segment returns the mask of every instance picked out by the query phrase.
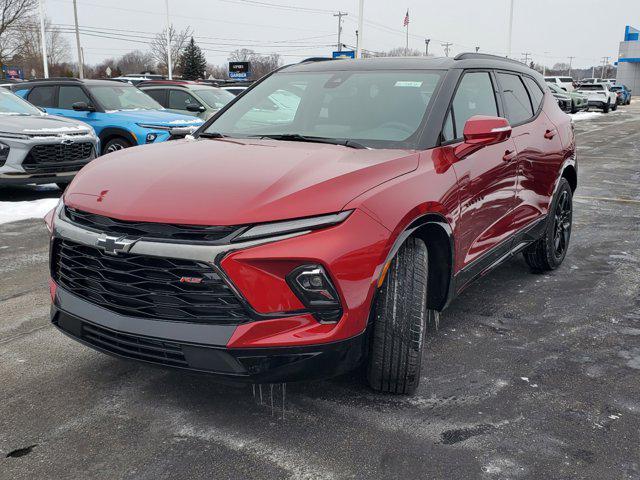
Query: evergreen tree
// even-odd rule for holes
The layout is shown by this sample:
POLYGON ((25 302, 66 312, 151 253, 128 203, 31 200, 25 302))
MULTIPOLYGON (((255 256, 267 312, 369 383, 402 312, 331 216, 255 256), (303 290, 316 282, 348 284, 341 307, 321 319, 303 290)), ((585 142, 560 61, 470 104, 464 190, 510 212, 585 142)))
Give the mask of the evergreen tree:
POLYGON ((205 77, 205 71, 207 64, 206 59, 200 47, 195 42, 193 36, 185 48, 182 54, 181 59, 182 75, 185 80, 195 80, 205 77))

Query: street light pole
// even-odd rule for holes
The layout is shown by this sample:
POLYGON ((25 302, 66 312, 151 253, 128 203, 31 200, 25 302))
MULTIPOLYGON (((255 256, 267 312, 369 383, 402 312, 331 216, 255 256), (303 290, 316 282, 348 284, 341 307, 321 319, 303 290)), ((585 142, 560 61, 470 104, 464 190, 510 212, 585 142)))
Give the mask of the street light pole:
POLYGON ((429 48, 430 39, 425 39, 425 56, 428 56, 429 54, 428 50, 429 48))
POLYGON ((170 24, 169 9, 169 0, 165 0, 166 8, 166 31, 167 53, 168 80, 172 80, 172 69, 171 46, 170 24))
POLYGON ((80 41, 80 37, 78 21, 77 6, 77 1, 73 0, 73 5, 75 25, 75 33, 77 46, 78 64, 78 70, 79 78, 82 79, 84 78, 83 59, 82 50, 80 41))
POLYGON ((510 0, 509 17, 508 33, 507 46, 507 57, 511 57, 512 49, 512 36, 513 20, 514 0, 510 0))
POLYGON ((44 7, 44 0, 39 0, 40 26, 41 43, 43 63, 43 68, 44 78, 49 78, 47 51, 46 39, 45 30, 44 7))
POLYGON ((572 68, 572 61, 575 57, 573 56, 569 56, 569 65, 568 76, 571 76, 572 68))
POLYGON ((359 0, 359 7, 358 30, 358 35, 357 50, 356 54, 357 58, 362 58, 363 32, 363 18, 364 4, 364 0, 359 0))

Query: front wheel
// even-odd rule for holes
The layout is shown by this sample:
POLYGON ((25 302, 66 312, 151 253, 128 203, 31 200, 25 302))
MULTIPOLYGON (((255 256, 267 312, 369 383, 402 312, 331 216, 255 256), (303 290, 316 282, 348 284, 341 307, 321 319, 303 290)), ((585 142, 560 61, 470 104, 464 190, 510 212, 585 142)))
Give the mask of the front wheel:
POLYGON ((386 278, 375 303, 374 320, 370 354, 367 367, 367 378, 371 387, 377 391, 402 394, 413 393, 419 384, 424 334, 429 312, 426 305, 428 277, 428 254, 426 244, 418 238, 409 238, 401 248, 389 267, 386 278))
POLYGON ((545 232, 541 238, 526 248, 523 253, 526 262, 534 273, 540 273, 553 270, 559 267, 566 255, 570 240, 572 224, 572 190, 566 178, 561 178, 556 194, 549 210, 545 232))
POLYGON ((112 139, 105 144, 102 151, 103 155, 127 148, 128 148, 132 145, 126 139, 119 137, 112 139))
POLYGON ((572 101, 571 106, 571 113, 574 114, 578 112, 579 110, 576 105, 575 101, 572 101))

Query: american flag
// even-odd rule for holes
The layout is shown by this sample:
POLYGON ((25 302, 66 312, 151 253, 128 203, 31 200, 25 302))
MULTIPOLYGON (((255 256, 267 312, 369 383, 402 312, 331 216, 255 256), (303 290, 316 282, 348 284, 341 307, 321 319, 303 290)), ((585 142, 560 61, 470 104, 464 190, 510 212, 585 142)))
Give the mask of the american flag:
POLYGON ((402 26, 407 27, 409 24, 409 12, 408 9, 404 18, 404 25, 402 26))

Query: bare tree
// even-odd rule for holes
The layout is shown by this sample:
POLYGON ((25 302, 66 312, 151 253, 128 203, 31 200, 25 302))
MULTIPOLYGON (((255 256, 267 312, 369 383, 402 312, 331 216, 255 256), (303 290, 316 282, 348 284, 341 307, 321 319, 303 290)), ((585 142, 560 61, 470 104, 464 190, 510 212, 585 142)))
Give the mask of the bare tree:
MULTIPOLYGON (((32 18, 22 23, 19 30, 15 30, 12 35, 13 40, 16 44, 13 61, 19 64, 28 75, 34 69, 37 75, 42 75, 42 53, 39 23, 32 18)), ((51 68, 68 60, 71 48, 69 43, 58 28, 52 27, 49 19, 45 19, 46 39, 48 63, 51 68)))
POLYGON ((408 50, 404 47, 398 47, 393 49, 386 52, 381 52, 376 56, 387 57, 405 57, 424 56, 424 52, 420 50, 414 49, 410 49, 408 50))
POLYGON ((117 66, 119 70, 125 74, 140 73, 154 71, 154 57, 152 53, 148 52, 143 52, 139 50, 137 50, 124 54, 121 58, 117 60, 117 66))
POLYGON ((19 45, 16 41, 15 36, 16 32, 20 30, 20 26, 28 20, 34 12, 37 6, 37 0, 0 0, 0 63, 3 64, 14 56, 17 52, 19 45))
POLYGON ((206 69, 207 75, 215 79, 226 79, 228 72, 228 67, 225 65, 218 65, 208 64, 206 69))
MULTIPOLYGON (((181 31, 177 31, 172 24, 169 28, 169 39, 171 55, 174 71, 179 73, 180 67, 178 64, 182 51, 186 45, 188 40, 192 35, 192 29, 188 27, 181 31)), ((167 32, 166 28, 160 34, 159 32, 151 43, 151 53, 161 72, 165 74, 168 72, 167 61, 167 32)))

